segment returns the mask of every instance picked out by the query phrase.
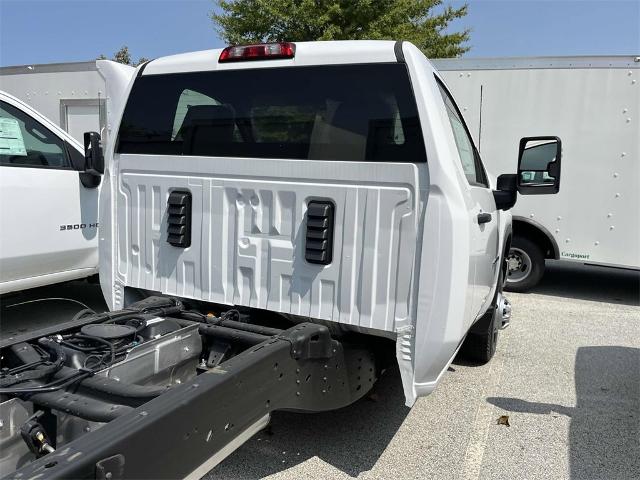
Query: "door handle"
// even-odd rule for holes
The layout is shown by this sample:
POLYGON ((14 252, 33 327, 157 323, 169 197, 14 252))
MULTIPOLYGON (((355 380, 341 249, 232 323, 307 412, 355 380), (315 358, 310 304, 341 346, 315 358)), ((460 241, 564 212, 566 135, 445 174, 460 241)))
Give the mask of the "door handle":
POLYGON ((478 224, 482 224, 490 222, 492 219, 492 215, 489 213, 479 213, 477 217, 477 220, 478 224))

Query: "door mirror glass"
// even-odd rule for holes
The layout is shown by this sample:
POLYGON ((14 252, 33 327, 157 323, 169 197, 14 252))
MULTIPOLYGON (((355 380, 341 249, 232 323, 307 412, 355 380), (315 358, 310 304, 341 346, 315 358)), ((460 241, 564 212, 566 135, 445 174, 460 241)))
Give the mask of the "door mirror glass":
POLYGON ((101 136, 96 132, 86 132, 84 135, 85 161, 85 172, 97 176, 104 174, 104 161, 101 143, 101 136))
POLYGON ((520 140, 517 183, 517 189, 520 194, 558 194, 560 183, 561 149, 561 140, 557 137, 526 137, 520 140))

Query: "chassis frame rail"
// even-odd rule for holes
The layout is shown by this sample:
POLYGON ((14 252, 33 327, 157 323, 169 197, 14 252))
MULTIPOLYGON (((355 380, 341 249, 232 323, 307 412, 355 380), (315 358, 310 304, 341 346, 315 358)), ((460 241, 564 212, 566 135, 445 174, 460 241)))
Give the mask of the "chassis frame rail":
POLYGON ((325 411, 346 406, 364 395, 376 380, 375 356, 363 347, 348 347, 333 339, 325 326, 308 323, 302 323, 247 349, 238 355, 114 420, 5 477, 18 480, 33 479, 153 479, 198 478, 222 460, 268 422, 269 414, 275 410, 325 411))

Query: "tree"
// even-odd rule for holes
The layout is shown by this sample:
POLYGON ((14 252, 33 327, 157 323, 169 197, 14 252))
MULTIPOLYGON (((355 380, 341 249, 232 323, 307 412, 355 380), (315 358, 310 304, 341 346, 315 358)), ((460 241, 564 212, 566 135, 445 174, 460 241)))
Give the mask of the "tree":
POLYGON ((470 49, 465 43, 469 40, 470 29, 457 32, 448 32, 447 28, 452 21, 467 15, 467 4, 457 9, 445 5, 439 12, 435 9, 443 4, 441 0, 215 0, 222 12, 210 14, 221 38, 230 44, 241 44, 265 42, 364 39, 381 39, 404 40, 412 42, 429 57, 456 57, 470 49))
MULTIPOLYGON (((133 62, 128 47, 124 44, 114 55, 112 59, 113 61, 124 64, 133 66, 137 66, 149 60, 143 56, 139 58, 138 62, 133 62)), ((98 60, 103 60, 108 58, 103 54, 102 54, 97 57, 98 60)))
POLYGON ((128 48, 126 45, 122 47, 114 54, 113 61, 124 64, 129 65, 131 65, 131 56, 128 48))

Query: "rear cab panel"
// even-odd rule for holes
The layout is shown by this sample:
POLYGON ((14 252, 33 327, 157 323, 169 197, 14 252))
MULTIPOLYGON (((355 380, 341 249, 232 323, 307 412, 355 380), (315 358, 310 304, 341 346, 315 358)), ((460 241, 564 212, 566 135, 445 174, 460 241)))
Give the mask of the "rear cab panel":
POLYGON ((101 246, 102 268, 115 272, 112 280, 101 285, 112 310, 126 306, 125 286, 219 304, 246 306, 330 322, 376 335, 397 337, 397 354, 408 404, 431 391, 453 357, 471 322, 469 248, 466 207, 460 184, 461 173, 452 160, 455 148, 429 61, 412 44, 399 45, 403 64, 398 62, 394 42, 299 42, 294 59, 218 63, 220 49, 157 59, 138 71, 121 125, 118 143, 107 150, 107 174, 110 178, 111 222, 101 246), (335 220, 332 264, 324 266, 304 261, 307 203, 323 199, 334 204, 335 220), (167 198, 175 190, 192 193, 191 246, 180 249, 167 243, 167 198), (188 115, 189 101, 210 119, 207 128, 228 134, 224 145, 210 145, 211 135, 195 135, 193 125, 185 129, 185 118, 197 125, 198 109, 188 115), (300 129, 292 132, 289 98, 314 97, 315 107, 294 112, 300 129), (372 119, 382 118, 378 137, 363 136, 358 123, 364 109, 372 119), (390 94, 372 101, 367 81, 390 94), (270 127, 282 120, 290 127, 258 128, 264 119, 270 127), (321 76, 330 68, 341 82, 331 86, 331 75, 321 76), (170 89, 161 79, 170 77, 181 81, 170 89), (394 80, 408 92, 395 98, 394 80), (148 118, 155 118, 158 129, 148 130, 148 118), (288 74, 276 82, 276 70, 288 74), (169 91, 175 92, 172 100, 161 97, 169 91), (230 114, 238 120, 229 125, 230 114), (161 121, 168 111, 172 117, 161 121), (219 80, 220 94, 214 89, 219 80))

